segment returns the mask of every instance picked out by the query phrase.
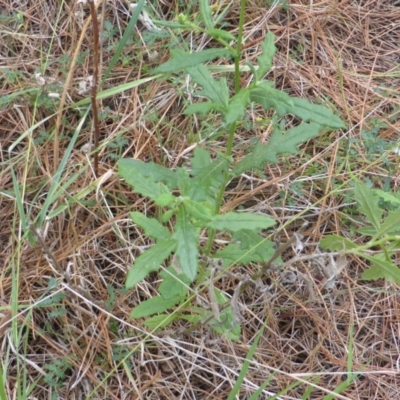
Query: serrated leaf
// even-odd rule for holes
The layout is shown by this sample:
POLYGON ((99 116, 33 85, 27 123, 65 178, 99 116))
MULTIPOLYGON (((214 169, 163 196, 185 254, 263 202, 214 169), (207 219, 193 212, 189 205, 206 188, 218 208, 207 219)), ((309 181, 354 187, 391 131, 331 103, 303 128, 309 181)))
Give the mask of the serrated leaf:
POLYGON ((266 36, 265 40, 261 44, 262 51, 261 55, 257 58, 258 62, 257 79, 258 81, 262 79, 265 74, 271 69, 274 56, 276 52, 275 39, 275 35, 269 31, 266 36))
POLYGON ((175 240, 165 240, 158 242, 139 256, 136 259, 133 265, 129 270, 127 276, 125 285, 127 289, 133 288, 136 284, 142 281, 150 273, 159 269, 162 262, 166 260, 169 256, 175 249, 177 244, 175 240))
POLYGON ((376 232, 376 228, 372 226, 365 226, 367 227, 363 227, 356 230, 357 233, 360 233, 367 236, 375 236, 377 231, 376 232))
POLYGON ((220 335, 224 336, 230 340, 234 340, 235 341, 240 340, 241 332, 241 327, 239 323, 235 323, 235 317, 231 306, 230 306, 221 311, 220 318, 223 324, 215 318, 212 319, 209 323, 213 330, 220 335))
POLYGON ((255 232, 248 230, 240 230, 242 231, 234 232, 232 240, 235 241, 239 241, 241 249, 248 251, 251 257, 251 260, 255 262, 266 262, 270 260, 275 252, 274 243, 264 238, 255 232), (259 256, 259 260, 254 259, 259 256))
POLYGON ((168 207, 173 207, 174 203, 177 201, 177 197, 176 197, 170 193, 162 193, 162 194, 156 197, 155 200, 155 204, 161 207, 165 207, 170 206, 168 207))
POLYGON ((178 304, 185 298, 183 297, 177 297, 169 299, 166 299, 160 296, 157 296, 141 302, 139 305, 132 309, 130 316, 133 318, 140 318, 164 312, 178 304))
POLYGON ((321 105, 312 104, 307 100, 290 96, 284 92, 274 88, 272 82, 266 81, 262 81, 253 88, 251 89, 250 96, 251 100, 261 105, 267 110, 271 108, 275 109, 279 117, 281 117, 287 114, 292 114, 300 118, 305 122, 313 122, 334 129, 345 128, 344 122, 329 109, 321 105))
POLYGON ((183 206, 181 206, 178 211, 177 217, 177 221, 175 225, 175 229, 174 238, 177 243, 176 255, 178 259, 183 272, 191 282, 195 279, 198 269, 198 247, 199 231, 192 223, 189 216, 183 206))
POLYGON ((188 193, 191 187, 192 182, 187 169, 183 167, 176 169, 176 171, 178 182, 178 187, 180 191, 181 196, 188 196, 188 193))
POLYGON ((129 176, 125 175, 124 180, 125 178, 126 183, 130 184, 133 188, 134 192, 138 193, 155 201, 162 195, 168 194, 173 197, 166 185, 162 183, 157 183, 148 178, 143 176, 138 173, 136 174, 132 174, 129 176))
POLYGON ((331 251, 337 251, 350 250, 358 247, 357 245, 350 240, 344 237, 334 234, 333 234, 323 238, 320 242, 320 247, 323 249, 328 249, 331 251))
POLYGON ((199 201, 210 201, 214 203, 216 198, 216 194, 220 187, 226 183, 226 175, 229 166, 229 162, 227 159, 220 157, 201 169, 196 169, 196 176, 191 181, 190 187, 187 193, 192 200, 199 201))
POLYGON ((146 217, 143 213, 139 212, 130 212, 130 216, 133 222, 143 229, 146 235, 159 241, 171 239, 172 236, 168 229, 162 225, 155 219, 146 217))
POLYGON ((381 198, 385 201, 388 202, 395 204, 400 205, 400 199, 399 199, 392 194, 379 189, 373 189, 374 194, 378 195, 381 198))
POLYGON ((218 104, 211 102, 199 102, 201 103, 197 103, 191 104, 185 108, 184 113, 185 115, 189 115, 198 114, 202 116, 203 116, 207 115, 210 111, 215 110, 222 112, 225 110, 218 105, 218 104))
POLYGON ((183 298, 187 294, 188 290, 188 286, 190 283, 185 274, 178 274, 174 268, 171 266, 164 270, 160 274, 163 280, 158 289, 161 296, 165 299, 170 299, 175 297, 179 297, 183 298))
POLYGON ((176 212, 176 209, 170 209, 172 210, 167 210, 161 217, 161 221, 164 223, 168 222, 171 218, 176 212))
POLYGON ((189 198, 184 200, 184 206, 187 212, 193 217, 199 221, 206 222, 210 221, 212 217, 212 212, 211 207, 207 204, 203 202, 200 202, 194 201, 189 198))
POLYGON ((294 97, 293 100, 293 108, 289 112, 297 116, 306 122, 314 122, 319 124, 333 129, 347 128, 344 122, 328 108, 322 105, 314 104, 305 99, 294 97))
POLYGON ((206 33, 210 36, 216 39, 222 39, 228 41, 235 41, 237 38, 229 32, 225 30, 219 29, 208 29, 206 33))
POLYGON ((266 241, 265 243, 261 244, 250 249, 243 248, 238 244, 230 244, 223 249, 219 250, 215 253, 214 257, 224 260, 224 265, 227 266, 236 263, 244 265, 247 265, 251 262, 261 263, 270 261, 275 252, 274 245, 271 241, 266 241))
POLYGON ((284 133, 276 129, 273 132, 270 139, 266 145, 258 143, 253 151, 249 154, 232 169, 235 176, 239 175, 252 169, 262 167, 264 163, 268 162, 273 163, 277 163, 279 154, 287 153, 296 154, 298 151, 298 146, 310 139, 318 135, 321 129, 320 125, 312 123, 304 123, 296 127, 290 129, 284 133))
POLYGON ((398 211, 393 211, 389 212, 387 216, 374 236, 379 237, 386 235, 396 234, 396 233, 400 232, 400 210, 396 210, 398 211))
POLYGON ((177 319, 180 317, 176 314, 172 313, 173 314, 165 314, 157 315, 147 319, 145 319, 144 324, 147 327, 152 330, 159 329, 163 329, 167 327, 171 324, 177 319))
POLYGON ((250 90, 247 88, 242 88, 237 94, 233 96, 229 102, 227 110, 224 116, 225 122, 228 124, 235 122, 242 118, 245 112, 246 106, 248 105, 250 98, 250 90))
POLYGON ((360 182, 355 182, 354 195, 356 200, 359 204, 359 211, 364 214, 369 222, 374 226, 376 230, 379 230, 381 224, 382 216, 382 211, 379 207, 379 199, 373 195, 373 190, 369 188, 365 185, 360 182))
POLYGON ((265 215, 255 214, 251 213, 247 213, 227 212, 229 213, 214 216, 211 221, 206 224, 207 227, 218 230, 224 230, 234 232, 241 230, 250 230, 259 231, 263 229, 266 229, 275 225, 275 221, 271 218, 265 215))
POLYGON ((206 66, 202 65, 197 66, 192 68, 187 68, 186 70, 191 77, 194 82, 201 86, 204 89, 196 93, 207 98, 217 105, 224 108, 228 107, 229 97, 229 89, 225 78, 221 78, 218 80, 214 79, 212 75, 206 66))
POLYGON ((243 265, 247 265, 251 262, 262 262, 261 260, 257 259, 254 260, 252 256, 247 249, 242 249, 239 244, 230 244, 221 250, 218 250, 214 255, 215 258, 224 260, 224 265, 227 266, 234 263, 239 263, 243 265))
POLYGON ((394 282, 398 285, 400 285, 400 270, 398 266, 391 262, 384 260, 379 256, 371 256, 363 254, 362 256, 371 262, 372 267, 370 268, 362 274, 362 278, 368 280, 386 279, 390 282, 394 282))
POLYGON ((194 67, 198 65, 206 62, 211 61, 217 58, 230 58, 231 54, 228 50, 221 48, 213 48, 191 53, 180 50, 171 50, 171 59, 168 61, 162 64, 153 71, 154 74, 163 73, 175 73, 185 68, 194 67))
POLYGON ((138 174, 150 179, 155 182, 161 182, 166 184, 168 188, 172 190, 177 188, 177 178, 175 172, 172 170, 157 164, 153 162, 146 163, 139 160, 131 159, 120 159, 118 162, 118 171, 120 175, 124 178, 127 183, 129 183, 130 178, 138 174))
POLYGON ((209 151, 205 150, 200 147, 196 147, 194 151, 194 155, 191 160, 192 168, 192 175, 197 177, 198 173, 200 173, 202 169, 206 167, 212 163, 212 160, 209 151))

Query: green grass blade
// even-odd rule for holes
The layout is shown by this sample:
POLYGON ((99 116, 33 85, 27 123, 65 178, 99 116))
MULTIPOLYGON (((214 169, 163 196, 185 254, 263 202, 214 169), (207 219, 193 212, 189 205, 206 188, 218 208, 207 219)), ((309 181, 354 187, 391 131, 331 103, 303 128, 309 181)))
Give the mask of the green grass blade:
POLYGON ((239 376, 228 397, 227 400, 233 400, 238 394, 242 385, 250 365, 251 360, 252 360, 260 339, 264 331, 267 321, 265 321, 263 325, 259 331, 254 341, 251 346, 241 369, 239 376))
POLYGON ((133 30, 135 26, 145 3, 145 0, 139 0, 129 23, 126 28, 124 33, 117 47, 114 55, 111 60, 107 69, 103 76, 101 84, 103 84, 109 76, 112 69, 118 61, 121 54, 128 40, 133 34, 133 30))

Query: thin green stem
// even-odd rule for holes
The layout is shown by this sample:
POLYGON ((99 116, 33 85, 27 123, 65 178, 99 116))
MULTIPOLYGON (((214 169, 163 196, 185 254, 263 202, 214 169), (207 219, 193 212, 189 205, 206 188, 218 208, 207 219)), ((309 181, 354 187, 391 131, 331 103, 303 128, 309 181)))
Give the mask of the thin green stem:
POLYGON ((239 20, 238 43, 237 42, 235 61, 235 93, 239 92, 241 87, 240 80, 240 62, 242 50, 242 45, 244 26, 245 12, 246 4, 246 0, 241 0, 241 4, 239 20))
MULTIPOLYGON (((242 48, 243 33, 244 27, 245 10, 246 6, 246 0, 241 0, 241 4, 239 20, 238 43, 237 43, 235 59, 235 95, 241 90, 240 73, 240 64, 242 48)), ((232 153, 233 148, 234 136, 236 131, 237 125, 237 121, 229 125, 228 132, 228 138, 225 156, 230 157, 232 153)), ((216 206, 214 211, 214 215, 218 215, 220 212, 227 183, 230 181, 229 172, 227 172, 225 177, 227 181, 221 187, 217 196, 216 206)), ((205 255, 210 255, 215 235, 215 230, 209 228, 209 232, 207 244, 205 251, 205 255)))

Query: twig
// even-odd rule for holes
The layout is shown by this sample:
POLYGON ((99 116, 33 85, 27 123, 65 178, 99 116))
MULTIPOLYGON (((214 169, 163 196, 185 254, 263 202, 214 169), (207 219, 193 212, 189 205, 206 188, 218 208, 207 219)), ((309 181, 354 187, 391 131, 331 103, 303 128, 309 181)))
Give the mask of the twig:
POLYGON ((98 20, 96 12, 96 8, 93 0, 90 0, 89 2, 92 20, 93 32, 93 78, 91 88, 91 99, 93 120, 94 138, 94 172, 96 177, 98 177, 98 166, 99 126, 98 111, 96 99, 97 95, 98 79, 99 71, 98 73, 99 65, 99 33, 98 20))

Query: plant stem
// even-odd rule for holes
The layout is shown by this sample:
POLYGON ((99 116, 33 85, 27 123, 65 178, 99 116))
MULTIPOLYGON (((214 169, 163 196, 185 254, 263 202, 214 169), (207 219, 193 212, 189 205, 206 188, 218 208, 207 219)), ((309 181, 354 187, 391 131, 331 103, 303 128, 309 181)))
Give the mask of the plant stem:
MULTIPOLYGON (((236 54, 234 59, 235 67, 235 75, 234 79, 235 83, 235 95, 241 90, 240 73, 240 62, 241 58, 244 23, 246 3, 246 0, 241 0, 239 22, 238 41, 236 49, 236 54)), ((228 132, 228 138, 225 156, 230 157, 232 153, 234 137, 236 131, 237 125, 236 121, 229 125, 228 132)), ((214 215, 218 215, 220 212, 226 187, 230 179, 228 171, 225 175, 226 183, 222 185, 217 196, 216 206, 214 211, 214 215)), ((215 229, 209 229, 209 232, 207 244, 205 251, 205 255, 210 255, 212 248, 213 241, 215 236, 215 229)))
POLYGON ((240 62, 242 50, 242 45, 244 25, 245 12, 246 4, 246 0, 241 0, 241 4, 239 20, 238 41, 236 49, 235 64, 235 93, 238 93, 241 87, 240 80, 240 62))

